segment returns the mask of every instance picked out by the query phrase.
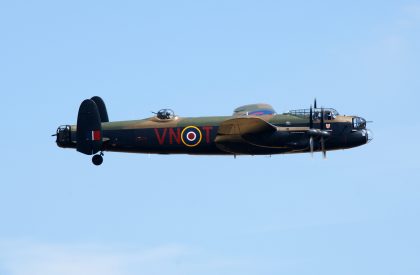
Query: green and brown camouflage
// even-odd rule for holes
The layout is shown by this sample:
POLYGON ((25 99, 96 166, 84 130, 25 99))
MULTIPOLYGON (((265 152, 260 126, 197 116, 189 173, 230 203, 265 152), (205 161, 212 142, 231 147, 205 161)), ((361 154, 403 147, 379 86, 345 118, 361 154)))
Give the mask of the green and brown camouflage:
POLYGON ((77 125, 60 126, 57 131, 57 145, 64 148, 74 148, 87 155, 94 155, 93 162, 97 165, 102 164, 102 156, 104 151, 135 153, 160 154, 222 155, 265 155, 313 152, 334 150, 351 148, 368 143, 371 138, 371 133, 366 128, 366 120, 357 116, 340 116, 336 110, 329 108, 315 108, 296 110, 281 114, 277 114, 269 104, 255 104, 243 106, 235 109, 232 116, 194 117, 178 117, 172 110, 166 109, 159 111, 155 116, 139 120, 109 122, 105 105, 100 97, 95 97, 89 100, 85 100, 80 107, 77 125))

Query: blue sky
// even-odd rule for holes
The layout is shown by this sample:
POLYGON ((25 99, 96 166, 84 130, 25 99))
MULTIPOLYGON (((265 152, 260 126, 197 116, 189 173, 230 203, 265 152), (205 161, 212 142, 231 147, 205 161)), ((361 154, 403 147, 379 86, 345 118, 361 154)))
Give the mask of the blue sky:
POLYGON ((417 109, 420 101, 420 1, 220 1, 3 1, 0 5, 0 76, 2 135, 0 210, 0 275, 98 274, 104 275, 159 274, 419 274, 420 236, 420 194, 417 138, 420 134, 417 109), (376 137, 369 145, 346 151, 330 152, 326 161, 319 154, 264 157, 223 157, 155 156, 106 153, 104 165, 99 168, 91 165, 90 158, 71 150, 59 150, 51 136, 59 124, 75 123, 80 101, 98 94, 106 101, 111 120, 142 118, 163 107, 171 107, 181 116, 227 115, 240 105, 257 102, 271 103, 279 112, 308 107, 316 96, 321 106, 334 107, 344 114, 356 114, 374 121, 370 126, 376 137))

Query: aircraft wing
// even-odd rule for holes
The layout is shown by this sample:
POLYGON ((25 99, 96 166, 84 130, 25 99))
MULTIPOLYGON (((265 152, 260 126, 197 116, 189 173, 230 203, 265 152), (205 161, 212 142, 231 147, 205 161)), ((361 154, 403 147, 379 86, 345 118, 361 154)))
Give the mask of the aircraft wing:
POLYGON ((230 119, 222 123, 219 127, 218 133, 216 137, 215 141, 218 145, 223 147, 228 146, 230 147, 234 145, 237 146, 247 146, 252 144, 244 137, 251 135, 253 136, 273 133, 277 131, 277 127, 267 122, 260 118, 256 117, 243 117, 239 118, 230 119))
POLYGON ((218 135, 236 135, 255 134, 267 132, 275 132, 277 129, 277 127, 267 122, 260 118, 256 117, 244 117, 238 118, 230 119, 222 123, 219 128, 218 135))
POLYGON ((280 150, 289 149, 294 147, 297 145, 290 141, 290 135, 301 135, 306 133, 307 129, 306 127, 294 128, 278 127, 266 121, 259 117, 240 117, 227 120, 220 125, 218 133, 215 140, 218 148, 226 152, 234 154, 270 154, 273 149, 280 150), (283 139, 284 143, 283 145, 273 144, 273 137, 278 141, 283 139))

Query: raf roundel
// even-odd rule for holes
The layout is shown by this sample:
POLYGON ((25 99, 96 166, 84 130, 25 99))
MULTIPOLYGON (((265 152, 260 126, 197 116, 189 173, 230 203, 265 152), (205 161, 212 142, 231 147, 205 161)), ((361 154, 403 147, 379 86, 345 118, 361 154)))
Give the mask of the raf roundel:
POLYGON ((189 126, 185 128, 184 128, 181 134, 181 139, 184 145, 188 146, 189 147, 194 147, 200 144, 200 143, 202 139, 202 133, 198 127, 193 126, 189 126))

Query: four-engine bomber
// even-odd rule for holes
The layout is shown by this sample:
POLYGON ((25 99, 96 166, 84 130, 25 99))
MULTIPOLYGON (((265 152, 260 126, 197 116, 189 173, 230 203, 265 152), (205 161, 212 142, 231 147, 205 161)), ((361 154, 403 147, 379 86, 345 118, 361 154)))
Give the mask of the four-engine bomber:
POLYGON ((68 125, 60 126, 55 133, 57 145, 63 148, 73 148, 86 155, 93 155, 92 162, 96 165, 101 165, 103 161, 103 152, 108 151, 134 153, 161 154, 225 155, 266 155, 292 153, 316 152, 321 151, 325 157, 327 151, 332 150, 353 148, 368 143, 372 138, 371 132, 366 128, 367 121, 361 117, 340 115, 334 108, 318 108, 315 100, 314 106, 308 109, 294 110, 278 115, 269 104, 255 104, 243 106, 236 109, 232 116, 194 117, 179 117, 170 109, 162 109, 152 117, 140 120, 110 122, 104 101, 98 96, 82 101, 79 111, 76 125, 68 125))

